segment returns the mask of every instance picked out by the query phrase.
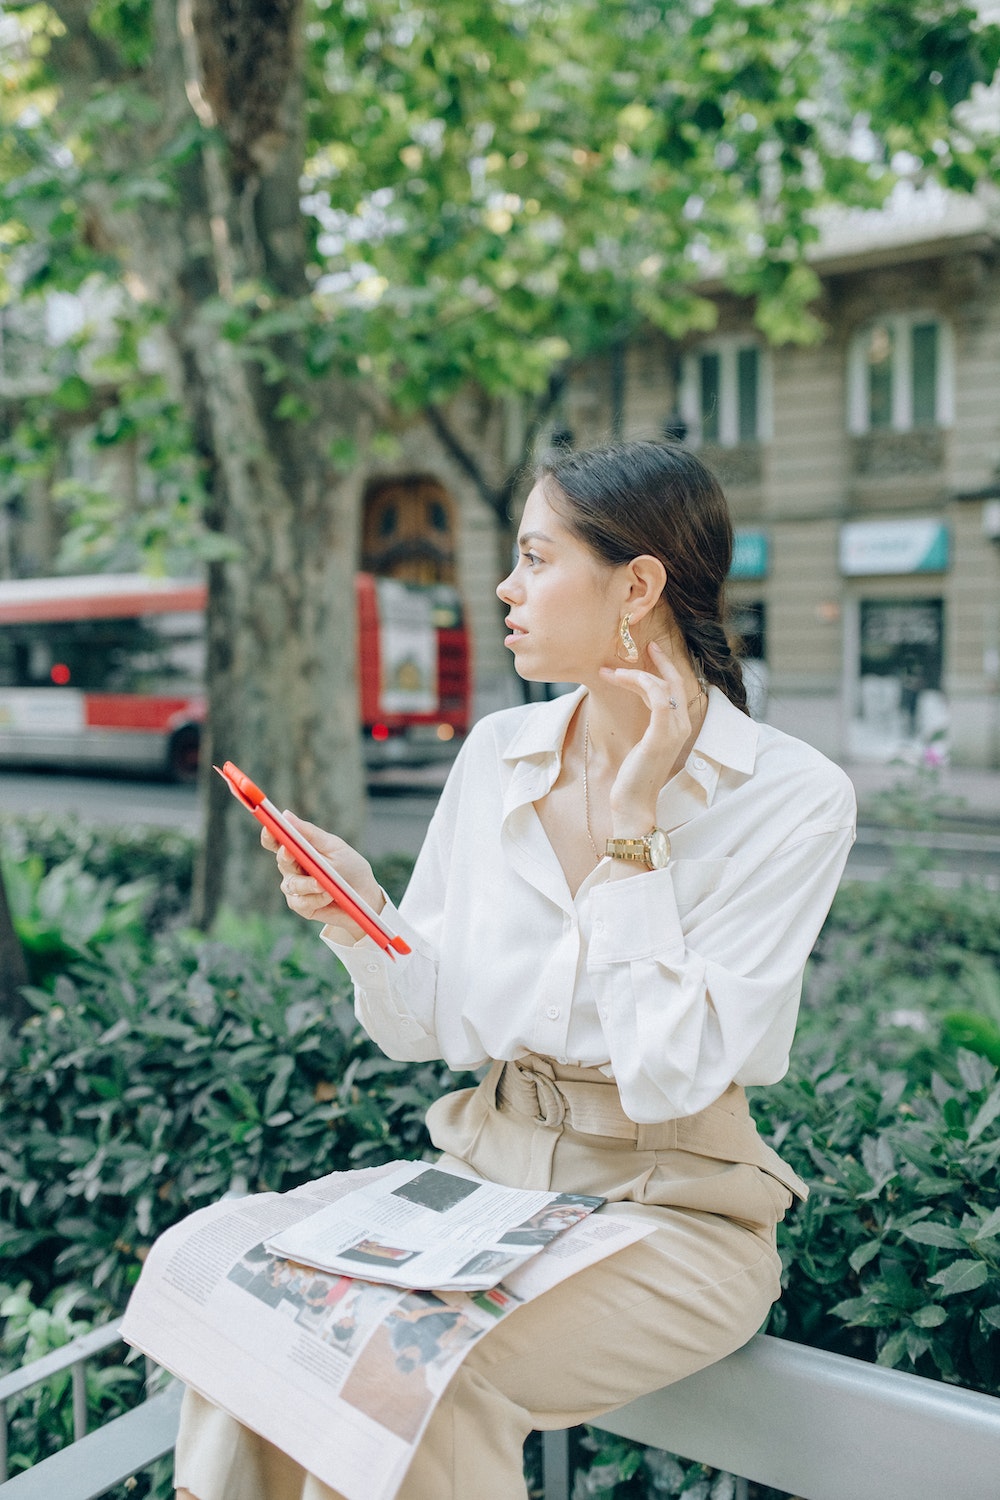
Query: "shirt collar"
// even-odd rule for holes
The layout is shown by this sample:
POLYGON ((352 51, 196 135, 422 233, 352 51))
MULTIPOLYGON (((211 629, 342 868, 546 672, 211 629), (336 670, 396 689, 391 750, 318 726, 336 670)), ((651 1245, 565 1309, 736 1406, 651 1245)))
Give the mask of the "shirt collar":
POLYGON ((503 755, 503 760, 511 764, 511 774, 504 793, 502 834, 507 846, 512 868, 528 882, 567 912, 573 903, 566 879, 540 822, 530 806, 548 793, 558 776, 562 747, 569 723, 586 690, 581 689, 534 705, 525 715, 503 755))
POLYGON ((711 686, 705 718, 694 746, 688 756, 684 767, 663 790, 660 795, 663 806, 657 810, 675 827, 690 819, 697 810, 699 795, 704 806, 712 806, 722 772, 727 769, 743 775, 752 774, 755 765, 758 728, 749 717, 733 705, 720 689, 711 686))
MULTIPOLYGON (((718 687, 709 687, 709 701, 705 718, 691 754, 712 760, 717 765, 748 775, 754 770, 759 729, 752 719, 733 704, 718 687)), ((536 705, 525 718, 503 755, 504 760, 513 762, 537 755, 559 754, 569 723, 585 694, 585 689, 581 687, 574 691, 536 705)))
POLYGON ((705 718, 692 753, 696 753, 713 760, 719 765, 749 775, 754 770, 759 731, 758 727, 748 715, 736 707, 719 688, 712 686, 709 690, 709 700, 705 718))
POLYGON ((503 754, 504 761, 514 762, 538 755, 556 755, 560 753, 570 721, 587 690, 581 687, 570 693, 561 694, 550 700, 534 705, 532 711, 526 715, 519 729, 503 754))

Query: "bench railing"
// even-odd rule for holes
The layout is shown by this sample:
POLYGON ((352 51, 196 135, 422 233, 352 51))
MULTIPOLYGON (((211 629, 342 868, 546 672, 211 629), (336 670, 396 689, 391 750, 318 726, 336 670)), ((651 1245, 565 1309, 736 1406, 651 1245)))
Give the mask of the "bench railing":
MULTIPOLYGON (((715 1365, 600 1418, 600 1428, 689 1458, 806 1500, 996 1500, 1000 1493, 1000 1399, 936 1381, 760 1334, 741 1349, 715 1365)), ((546 1500, 565 1500, 566 1491, 546 1489, 546 1500)))
POLYGON ((88 1360, 121 1341, 118 1322, 112 1322, 91 1330, 23 1367, 0 1377, 0 1484, 8 1479, 8 1440, 7 1407, 9 1401, 49 1378, 67 1370, 71 1371, 71 1383, 74 1441, 86 1435, 88 1425, 86 1387, 86 1367, 88 1360))
MULTIPOLYGON (((88 1361, 121 1341, 118 1319, 92 1330, 15 1371, 0 1376, 0 1493, 4 1500, 50 1500, 57 1495, 63 1500, 94 1500, 173 1450, 182 1391, 177 1383, 88 1434, 86 1375, 88 1361), (8 1404, 43 1381, 70 1371, 73 1424, 73 1442, 14 1478, 9 1478, 8 1404)), ((154 1367, 146 1363, 147 1383, 154 1367)))
MULTIPOLYGON (((606 1430, 737 1475, 737 1500, 746 1494, 749 1480, 807 1500, 995 1500, 1000 1493, 1000 1399, 759 1334, 739 1351, 711 1367, 604 1416, 599 1425, 606 1430)), ((0 1486, 0 1500, 94 1500, 173 1450, 183 1388, 173 1381, 166 1390, 0 1486)), ((81 1390, 86 1360, 116 1341, 118 1325, 107 1325, 0 1381, 0 1404, 56 1372, 81 1366, 81 1390)), ((552 1432, 543 1437, 544 1500, 568 1500, 569 1482, 566 1433, 552 1432)))

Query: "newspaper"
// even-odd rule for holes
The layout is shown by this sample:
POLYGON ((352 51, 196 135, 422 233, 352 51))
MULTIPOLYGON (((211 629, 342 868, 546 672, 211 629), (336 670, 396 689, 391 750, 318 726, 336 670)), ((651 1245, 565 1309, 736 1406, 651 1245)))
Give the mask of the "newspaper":
POLYGON ((558 1235, 605 1203, 603 1198, 585 1195, 513 1189, 421 1162, 402 1162, 390 1173, 360 1187, 268 1240, 267 1251, 320 1269, 409 1289, 484 1291, 496 1285, 558 1235))
POLYGON ((647 1236, 654 1226, 644 1219, 599 1212, 578 1220, 490 1289, 470 1292, 402 1289, 321 1270, 272 1253, 267 1246, 325 1206, 394 1172, 390 1166, 330 1175, 289 1193, 225 1200, 198 1211, 156 1240, 122 1322, 125 1339, 349 1500, 393 1500, 439 1397, 473 1345, 505 1316, 573 1274, 647 1236))

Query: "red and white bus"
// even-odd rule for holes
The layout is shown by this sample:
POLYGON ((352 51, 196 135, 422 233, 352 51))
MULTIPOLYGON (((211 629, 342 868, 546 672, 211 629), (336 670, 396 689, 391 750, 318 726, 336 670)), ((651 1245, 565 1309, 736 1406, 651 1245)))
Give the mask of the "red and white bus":
MULTIPOLYGON (((205 702, 203 681, 205 586, 199 582, 131 575, 90 576, 0 581, 0 763, 139 769, 187 781, 196 775, 205 702)), ((446 585, 413 585, 363 574, 357 576, 359 716, 368 764, 417 763, 449 755, 468 731, 471 707, 471 666, 468 636, 457 591, 446 585)))

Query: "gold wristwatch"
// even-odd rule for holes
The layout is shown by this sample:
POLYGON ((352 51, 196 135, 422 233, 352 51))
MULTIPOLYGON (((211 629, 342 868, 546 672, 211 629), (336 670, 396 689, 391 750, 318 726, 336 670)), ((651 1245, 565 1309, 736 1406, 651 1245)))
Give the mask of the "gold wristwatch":
POLYGON ((637 838, 613 838, 607 840, 605 854, 612 858, 641 865, 650 870, 662 869, 669 863, 671 848, 669 836, 663 830, 654 827, 648 834, 637 838))

